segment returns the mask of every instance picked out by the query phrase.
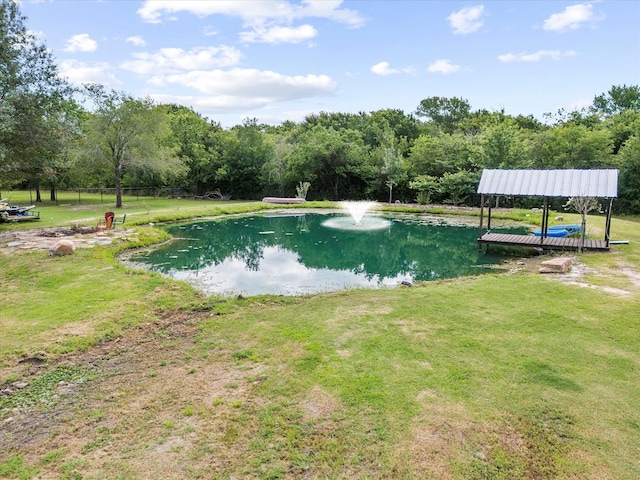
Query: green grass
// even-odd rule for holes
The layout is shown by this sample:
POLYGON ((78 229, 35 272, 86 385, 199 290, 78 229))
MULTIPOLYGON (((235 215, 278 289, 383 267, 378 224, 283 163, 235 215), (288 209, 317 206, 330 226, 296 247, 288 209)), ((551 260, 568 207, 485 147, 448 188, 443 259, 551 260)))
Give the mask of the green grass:
MULTIPOLYGON (((3 293, 3 321, 0 325, 0 358, 11 354, 20 355, 42 350, 58 353, 87 348, 101 340, 113 339, 134 325, 153 320, 157 314, 163 310, 183 306, 183 297, 195 298, 193 290, 186 285, 175 283, 171 288, 161 289, 169 282, 159 275, 138 271, 132 273, 116 262, 114 256, 119 247, 96 249, 77 249, 71 262, 68 257, 49 257, 48 252, 42 250, 20 254, 0 257, 0 288, 3 293)), ((133 244, 143 245, 166 237, 149 233, 133 244)))
MULTIPOLYGON (((332 435, 350 436, 349 451, 333 452, 370 465, 384 458, 389 477, 399 467, 396 448, 413 435, 416 424, 434 428, 447 421, 448 410, 465 412, 465 424, 451 434, 465 435, 466 448, 482 452, 481 457, 468 458, 458 452, 457 478, 501 478, 497 472, 506 470, 508 478, 569 478, 580 475, 581 465, 570 457, 573 450, 585 450, 595 457, 595 463, 608 466, 617 478, 631 478, 640 471, 637 461, 640 387, 634 381, 639 359, 635 329, 639 299, 612 302, 607 294, 561 285, 542 277, 504 276, 429 285, 422 288, 377 292, 351 292, 301 300, 298 305, 250 312, 243 311, 205 323, 201 342, 216 337, 251 346, 252 355, 279 373, 261 384, 261 394, 277 404, 258 414, 271 418, 277 414, 295 417, 303 397, 318 385, 332 396, 340 407, 344 431, 332 435), (504 435, 518 436, 522 445, 517 449, 500 444, 504 435), (500 304, 492 301, 499 291, 500 304)), ((313 425, 275 417, 267 422, 279 425, 281 430, 270 428, 270 436, 293 436, 296 446, 291 452, 285 444, 277 456, 288 456, 319 447, 314 444, 313 425)), ((407 466, 406 475, 418 475, 407 466)))
MULTIPOLYGON (((0 288, 3 292, 0 352, 2 389, 26 377, 31 385, 10 396, 0 396, 0 421, 16 413, 60 408, 58 401, 68 402, 59 435, 50 435, 35 446, 15 446, 0 453, 0 478, 142 478, 146 475, 181 478, 559 479, 640 478, 640 328, 640 290, 631 274, 640 274, 640 229, 635 221, 615 218, 612 227, 613 238, 631 240, 606 254, 582 254, 577 259, 595 271, 579 280, 592 288, 562 283, 529 271, 421 284, 405 289, 352 291, 302 297, 265 296, 225 300, 203 297, 186 285, 149 273, 128 271, 113 259, 123 245, 76 251, 71 257, 51 257, 39 250, 0 256, 0 288), (135 332, 137 327, 188 314, 196 315, 195 334, 182 335, 176 326, 158 329, 112 358, 124 369, 103 371, 100 357, 90 365, 73 363, 72 354, 135 332), (31 376, 16 361, 41 355, 50 361, 31 376), (61 380, 79 385, 78 397, 61 399, 56 389, 61 380), (631 294, 617 295, 598 287, 614 287, 631 294)), ((173 213, 160 204, 138 218, 183 218, 191 201, 173 201, 173 213)), ((244 213, 255 203, 211 204, 198 202, 191 214, 200 216, 222 206, 226 213, 244 213)), ((163 239, 154 228, 139 226, 138 246, 163 239)), ((589 218, 589 233, 598 236, 604 227, 602 217, 589 218)), ((526 212, 514 211, 504 218, 531 221, 526 212)), ((566 222, 575 223, 578 216, 564 215, 566 222)), ((72 213, 60 210, 60 219, 72 213)), ((52 212, 69 207, 51 206, 52 212)))

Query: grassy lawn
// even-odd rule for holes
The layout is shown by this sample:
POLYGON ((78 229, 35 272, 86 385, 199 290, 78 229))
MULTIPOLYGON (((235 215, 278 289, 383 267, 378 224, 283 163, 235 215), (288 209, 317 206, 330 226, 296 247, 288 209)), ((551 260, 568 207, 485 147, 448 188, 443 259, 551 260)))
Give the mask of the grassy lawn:
MULTIPOLYGON (((3 293, 0 314, 0 390, 11 389, 12 395, 0 394, 0 478, 127 479, 157 478, 498 479, 640 479, 640 314, 640 226, 635 219, 613 219, 612 238, 631 241, 605 254, 574 255, 575 270, 583 274, 563 281, 536 273, 540 257, 515 263, 511 273, 426 283, 403 289, 363 290, 299 297, 206 298, 186 285, 146 272, 133 272, 118 264, 114 256, 124 248, 163 241, 164 234, 146 223, 181 218, 238 213, 266 207, 262 203, 126 199, 125 208, 137 234, 110 245, 78 250, 70 257, 51 257, 43 250, 11 251, 0 247, 0 288, 3 293)), ((99 202, 80 211, 75 206, 43 206, 40 227, 81 223, 92 226, 105 212, 99 202)), ((589 232, 595 236, 603 230, 603 218, 589 218, 589 232)), ((504 215, 538 222, 524 211, 504 215)), ((0 226, 0 233, 26 225, 0 226)), ((576 216, 565 215, 565 220, 574 224, 576 216)))

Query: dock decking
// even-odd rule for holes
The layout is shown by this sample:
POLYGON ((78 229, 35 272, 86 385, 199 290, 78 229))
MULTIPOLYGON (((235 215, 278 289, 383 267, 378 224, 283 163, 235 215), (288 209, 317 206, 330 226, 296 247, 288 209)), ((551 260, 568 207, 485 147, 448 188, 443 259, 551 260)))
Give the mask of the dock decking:
MULTIPOLYGON (((483 245, 498 245, 520 247, 540 248, 546 250, 579 250, 580 238, 570 238, 540 237, 529 235, 501 234, 499 233, 485 233, 477 240, 480 251, 483 245)), ((583 250, 589 250, 608 251, 610 248, 604 240, 599 240, 585 239, 583 250)))

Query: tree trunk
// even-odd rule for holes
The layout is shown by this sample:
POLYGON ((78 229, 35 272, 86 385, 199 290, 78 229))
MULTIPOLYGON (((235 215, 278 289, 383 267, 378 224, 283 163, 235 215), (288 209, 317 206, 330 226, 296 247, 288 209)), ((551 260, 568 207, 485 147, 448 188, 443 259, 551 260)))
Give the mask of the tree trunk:
POLYGON ((393 184, 391 183, 389 183, 389 190, 390 188, 389 197, 389 204, 393 203, 392 202, 392 198, 393 184))
POLYGON ((115 183, 116 199, 116 203, 115 208, 122 208, 122 200, 121 185, 121 181, 122 169, 120 164, 117 164, 115 171, 115 183))
POLYGON ((582 217, 581 229, 580 240, 579 249, 579 253, 582 253, 584 248, 585 239, 586 233, 586 215, 583 214, 582 217))
POLYGON ((51 186, 50 191, 50 200, 52 201, 56 201, 56 191, 55 186, 51 186))
POLYGON ((36 193, 36 203, 41 203, 42 201, 41 194, 39 186, 39 183, 36 183, 35 187, 36 193))

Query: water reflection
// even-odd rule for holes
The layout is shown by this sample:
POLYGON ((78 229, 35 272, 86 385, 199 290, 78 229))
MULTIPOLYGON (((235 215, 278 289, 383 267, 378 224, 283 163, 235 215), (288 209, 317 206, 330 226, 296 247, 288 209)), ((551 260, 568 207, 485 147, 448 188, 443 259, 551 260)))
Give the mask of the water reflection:
POLYGON ((331 291, 347 288, 392 286, 404 281, 413 282, 478 274, 488 271, 503 259, 497 256, 477 253, 477 226, 452 224, 436 218, 389 218, 387 228, 369 231, 339 230, 324 227, 322 222, 343 217, 338 215, 306 214, 254 216, 171 226, 166 228, 177 240, 150 252, 133 257, 133 261, 148 268, 192 283, 208 294, 251 295, 266 293, 289 295, 331 291))

